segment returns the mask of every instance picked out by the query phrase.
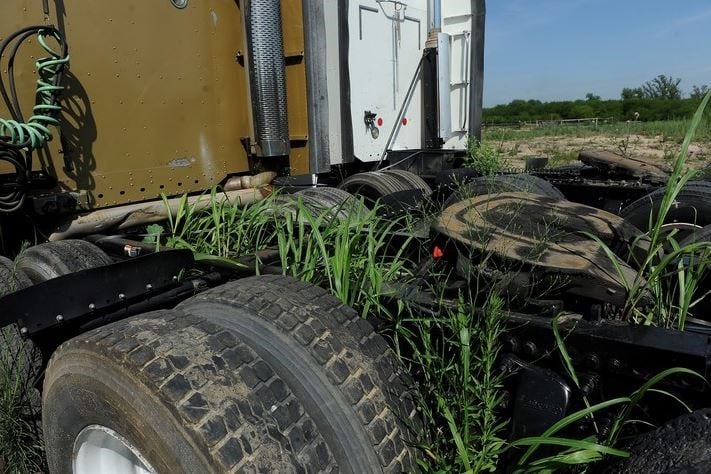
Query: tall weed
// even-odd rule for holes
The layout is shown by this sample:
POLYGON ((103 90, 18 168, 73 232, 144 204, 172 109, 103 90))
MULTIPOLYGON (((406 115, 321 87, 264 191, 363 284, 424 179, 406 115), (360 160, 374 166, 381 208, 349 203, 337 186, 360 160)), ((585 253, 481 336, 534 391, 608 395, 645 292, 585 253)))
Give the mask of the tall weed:
MULTIPOLYGON (((41 472, 44 467, 44 453, 40 426, 41 422, 39 415, 39 393, 35 387, 39 375, 32 361, 38 357, 37 348, 24 340, 15 324, 0 329, 0 472, 9 473, 41 472)), ((0 281, 0 296, 18 290, 17 267, 13 266, 10 276, 7 280, 0 281)), ((24 243, 17 258, 19 258, 29 245, 24 243)))
POLYGON ((667 188, 657 212, 649 215, 649 232, 632 243, 632 246, 644 245, 647 249, 645 254, 635 262, 639 272, 634 281, 626 281, 621 270, 620 260, 600 239, 593 235, 588 236, 597 241, 612 261, 625 284, 627 293, 624 314, 627 318, 640 323, 683 329, 685 322, 693 307, 699 300, 700 283, 707 271, 711 255, 711 243, 701 242, 680 246, 675 231, 669 231, 666 225, 668 214, 674 205, 679 194, 689 181, 696 177, 697 171, 683 171, 688 154, 688 148, 704 116, 704 112, 711 97, 709 92, 702 101, 692 119, 668 181, 667 188))
POLYGON ((296 203, 295 212, 274 213, 274 230, 282 268, 285 274, 327 288, 344 303, 360 311, 363 316, 386 310, 379 301, 385 294, 385 284, 410 273, 411 269, 406 253, 413 237, 399 231, 405 223, 401 219, 389 220, 381 219, 382 210, 379 205, 367 212, 348 212, 344 218, 335 218, 329 209, 317 214, 300 199, 296 203))
POLYGON ((483 305, 475 311, 472 296, 465 289, 451 305, 440 298, 441 305, 434 309, 409 305, 403 309, 391 335, 395 350, 420 382, 420 407, 427 431, 421 437, 423 450, 430 459, 421 462, 422 470, 436 472, 493 472, 497 470, 500 455, 506 444, 502 436, 507 423, 501 416, 503 397, 503 374, 499 366, 501 346, 500 337, 504 330, 505 316, 503 299, 494 293, 490 294, 483 305))
MULTIPOLYGON (((244 206, 237 206, 219 196, 220 191, 214 188, 200 199, 209 200, 208 210, 199 211, 198 202, 189 205, 186 194, 182 197, 175 216, 169 212, 167 246, 175 248, 187 248, 197 252, 222 257, 236 257, 262 249, 272 240, 273 234, 269 232, 268 224, 272 222, 270 215, 274 207, 275 197, 244 206)), ((164 196, 164 202, 168 199, 164 196)))
POLYGON ((7 340, 7 332, 3 331, 0 341, 0 405, 0 471, 7 473, 22 473, 41 472, 44 467, 44 453, 36 405, 39 396, 34 387, 35 380, 24 377, 20 375, 28 372, 28 368, 24 366, 25 360, 17 351, 16 345, 7 340), (37 398, 36 403, 32 398, 37 398))

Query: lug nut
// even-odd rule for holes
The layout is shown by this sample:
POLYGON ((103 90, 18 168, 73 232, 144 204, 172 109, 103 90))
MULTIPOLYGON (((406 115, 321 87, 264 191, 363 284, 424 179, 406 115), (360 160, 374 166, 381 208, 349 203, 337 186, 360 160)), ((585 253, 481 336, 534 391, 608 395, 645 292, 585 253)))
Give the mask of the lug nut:
POLYGON ((63 315, 60 314, 56 316, 57 323, 58 322, 62 322, 64 320, 63 315))
POLYGON ((121 293, 118 296, 119 300, 125 300, 126 297, 125 294, 121 293))
POLYGON ((519 343, 516 337, 510 336, 505 339, 505 344, 510 351, 514 353, 516 353, 520 350, 519 343))
POLYGON ((532 356, 536 356, 538 352, 538 349, 535 343, 531 341, 527 341, 524 345, 523 349, 525 354, 532 356))
POLYGON ((598 370, 600 366, 600 361, 599 357, 595 354, 588 354, 585 359, 585 362, 588 367, 589 368, 593 370, 598 370))
POLYGON ((95 311, 96 307, 97 306, 93 303, 91 303, 88 305, 88 309, 91 311, 95 311))

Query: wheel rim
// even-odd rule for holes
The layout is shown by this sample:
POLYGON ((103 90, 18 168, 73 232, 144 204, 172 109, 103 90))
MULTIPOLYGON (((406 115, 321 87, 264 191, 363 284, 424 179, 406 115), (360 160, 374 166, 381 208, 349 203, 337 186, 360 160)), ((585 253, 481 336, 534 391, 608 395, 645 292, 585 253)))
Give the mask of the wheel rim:
POLYGON ((155 470, 134 445, 112 429, 99 425, 90 425, 83 429, 76 438, 73 451, 73 474, 98 474, 102 473, 121 474, 156 474, 155 470))
POLYGON ((671 223, 663 224, 660 229, 663 234, 670 234, 674 231, 678 231, 674 239, 679 242, 683 240, 690 235, 702 229, 703 227, 699 225, 693 223, 679 222, 673 222, 671 223))

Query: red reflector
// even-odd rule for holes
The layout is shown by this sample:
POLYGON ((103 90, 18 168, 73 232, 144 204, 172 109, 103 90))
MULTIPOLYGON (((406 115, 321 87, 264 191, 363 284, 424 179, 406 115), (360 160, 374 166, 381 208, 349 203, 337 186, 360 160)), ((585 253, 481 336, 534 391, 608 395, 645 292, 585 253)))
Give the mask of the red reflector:
POLYGON ((444 255, 444 253, 442 249, 437 245, 436 244, 434 248, 432 254, 434 259, 439 259, 443 257, 444 255))
POLYGON ((408 121, 409 120, 405 117, 403 117, 402 121, 402 125, 405 126, 407 125, 408 121))
POLYGON ((382 126, 383 124, 383 120, 380 116, 377 120, 377 124, 378 126, 382 126))

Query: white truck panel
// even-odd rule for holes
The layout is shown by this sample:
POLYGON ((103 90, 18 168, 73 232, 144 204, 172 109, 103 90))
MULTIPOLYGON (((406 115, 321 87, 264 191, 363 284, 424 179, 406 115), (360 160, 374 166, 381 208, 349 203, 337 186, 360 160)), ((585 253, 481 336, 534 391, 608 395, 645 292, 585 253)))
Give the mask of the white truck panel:
MULTIPOLYGON (((349 68, 351 89, 350 93, 355 157, 366 162, 379 160, 403 102, 420 60, 427 36, 427 0, 386 1, 360 0, 349 2, 349 68), (365 125, 364 116, 366 110, 376 114, 374 121, 378 131, 376 135, 365 125)), ((391 149, 421 149, 421 130, 422 126, 421 95, 418 79, 418 85, 405 107, 403 125, 398 127, 391 149)))
POLYGON ((442 32, 451 36, 450 53, 450 68, 451 94, 450 98, 451 118, 451 136, 445 141, 444 148, 449 149, 465 149, 467 140, 469 103, 470 97, 470 64, 472 21, 472 2, 468 0, 441 0, 442 16, 442 32))
POLYGON ((438 60, 437 63, 438 79, 438 112, 439 136, 444 140, 450 139, 452 133, 452 125, 451 98, 452 94, 451 75, 451 53, 450 49, 451 41, 451 36, 445 33, 437 33, 438 60))
MULTIPOLYGON (((343 90, 340 80, 341 59, 339 47, 338 14, 337 1, 323 0, 327 39, 329 114, 329 139, 331 164, 338 164, 351 161, 355 158, 365 162, 379 161, 423 53, 428 33, 428 0, 348 0, 348 67, 350 90, 343 90), (349 93, 353 141, 353 156, 343 150, 342 135, 347 132, 341 117, 341 95, 349 93), (375 114, 374 125, 378 130, 376 134, 364 122, 366 110, 375 114)), ((472 0, 441 0, 442 19, 440 40, 440 54, 448 55, 439 64, 448 64, 448 71, 440 71, 438 76, 443 82, 439 84, 440 112, 449 116, 440 118, 440 135, 445 138, 444 149, 465 149, 468 125, 472 15, 472 0), (442 45, 441 41, 448 37, 447 45, 442 45)), ((423 149, 422 134, 423 119, 421 81, 417 77, 415 89, 404 109, 404 119, 397 128, 390 148, 394 150, 423 149)))

